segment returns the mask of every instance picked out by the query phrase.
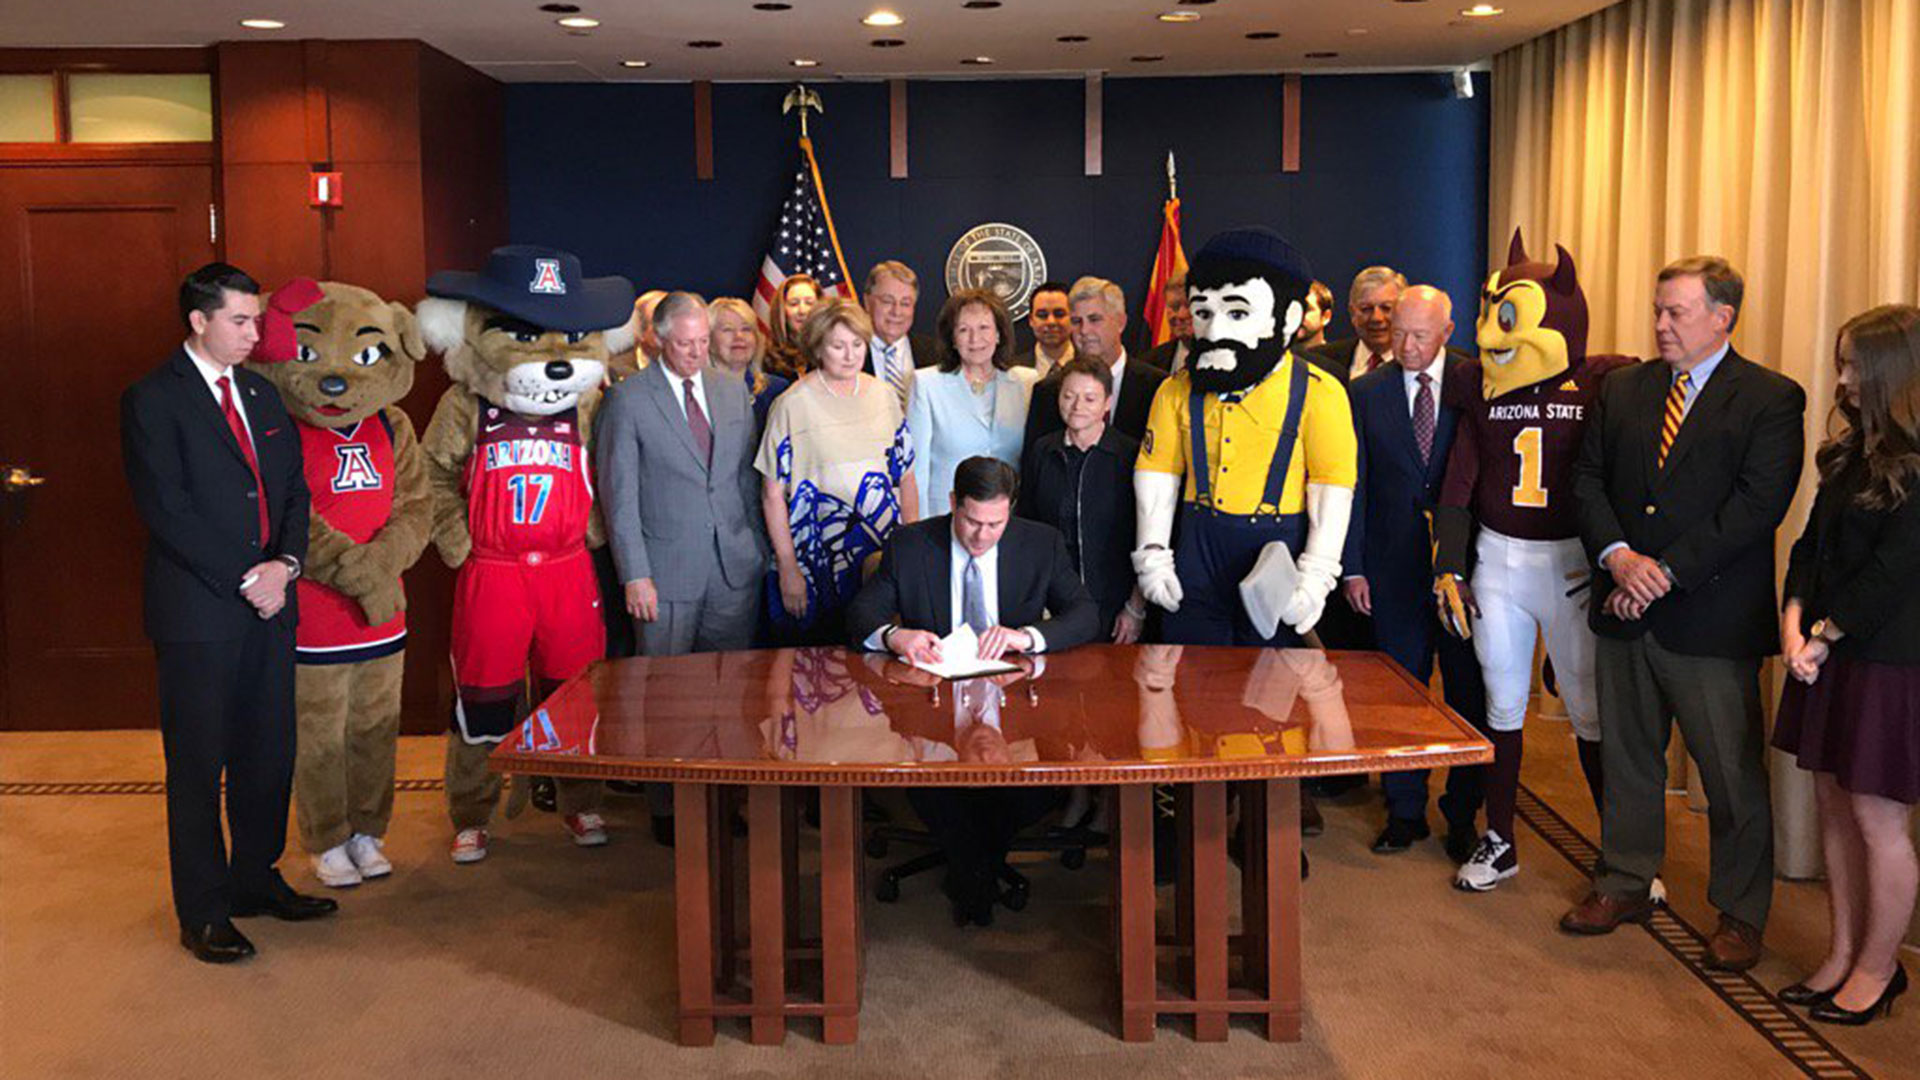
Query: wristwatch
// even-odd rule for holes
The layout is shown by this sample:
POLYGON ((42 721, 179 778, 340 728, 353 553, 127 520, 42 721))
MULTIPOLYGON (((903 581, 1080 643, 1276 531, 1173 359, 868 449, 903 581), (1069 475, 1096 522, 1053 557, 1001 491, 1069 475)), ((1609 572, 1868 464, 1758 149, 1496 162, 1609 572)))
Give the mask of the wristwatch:
POLYGON ((303 571, 303 565, 297 557, 290 554, 277 555, 277 560, 287 566, 290 572, 290 580, 301 578, 303 571))
POLYGON ((1809 632, 1809 640, 1827 641, 1826 633, 1830 626, 1830 620, 1824 617, 1815 621, 1812 625, 1809 632))

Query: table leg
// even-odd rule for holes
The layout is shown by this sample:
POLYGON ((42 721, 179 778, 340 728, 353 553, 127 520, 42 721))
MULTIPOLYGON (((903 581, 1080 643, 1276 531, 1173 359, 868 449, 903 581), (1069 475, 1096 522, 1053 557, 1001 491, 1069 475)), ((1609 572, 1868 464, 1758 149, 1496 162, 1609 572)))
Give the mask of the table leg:
POLYGON ((1155 1032, 1157 985, 1155 969, 1156 947, 1151 787, 1142 783, 1119 786, 1116 842, 1118 850, 1117 889, 1118 898, 1117 943, 1121 990, 1121 1036, 1126 1042, 1151 1042, 1155 1032))
POLYGON ((749 852, 748 885, 750 916, 749 930, 752 996, 751 1041, 758 1045, 778 1045, 784 1041, 786 1026, 784 1011, 786 985, 786 924, 782 814, 783 793, 779 787, 761 785, 748 788, 748 844, 749 852))
POLYGON ((698 783, 675 784, 675 896, 677 963, 679 990, 679 1043, 689 1046, 711 1046, 716 1032, 713 1017, 714 975, 711 874, 709 842, 710 786, 698 783))
POLYGON ((858 1036, 859 979, 858 868, 862 855, 858 838, 859 817, 857 789, 842 787, 820 788, 821 855, 820 874, 822 1001, 826 1009, 822 1040, 829 1045, 852 1044, 858 1036))
POLYGON ((1228 952, 1226 785, 1220 781, 1182 787, 1192 795, 1183 800, 1182 831, 1190 831, 1191 883, 1189 890, 1190 913, 1183 921, 1191 936, 1181 943, 1192 950, 1192 998, 1195 1005, 1195 1037, 1197 1041, 1225 1041, 1228 1033, 1228 952))
POLYGON ((1265 934, 1249 946, 1259 950, 1265 970, 1264 991, 1268 1002, 1267 1035, 1270 1041, 1298 1041, 1301 1036, 1302 1000, 1302 896, 1299 870, 1301 850, 1300 815, 1300 782, 1296 779, 1280 779, 1263 782, 1265 810, 1258 846, 1263 847, 1267 886, 1263 902, 1265 934))
POLYGON ((718 985, 724 992, 733 987, 738 977, 737 950, 738 946, 737 895, 734 849, 734 821, 738 806, 738 789, 716 786, 709 823, 712 848, 714 909, 714 947, 717 964, 718 985))

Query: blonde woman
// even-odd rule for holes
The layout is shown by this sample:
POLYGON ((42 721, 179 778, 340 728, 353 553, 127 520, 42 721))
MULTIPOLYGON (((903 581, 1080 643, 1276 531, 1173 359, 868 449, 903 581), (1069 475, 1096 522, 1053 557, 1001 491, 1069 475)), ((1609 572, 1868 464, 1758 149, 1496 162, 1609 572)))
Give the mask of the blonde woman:
POLYGON ((760 331, 752 307, 739 298, 723 297, 710 302, 710 359, 716 371, 729 373, 744 379, 752 396, 756 426, 763 427, 771 402, 791 385, 791 379, 765 371, 767 341, 760 331))
POLYGON ((795 381, 808 370, 808 362, 800 343, 801 330, 813 310, 822 300, 824 291, 816 280, 805 274, 796 274, 785 279, 777 290, 770 314, 771 338, 765 363, 769 371, 795 381))

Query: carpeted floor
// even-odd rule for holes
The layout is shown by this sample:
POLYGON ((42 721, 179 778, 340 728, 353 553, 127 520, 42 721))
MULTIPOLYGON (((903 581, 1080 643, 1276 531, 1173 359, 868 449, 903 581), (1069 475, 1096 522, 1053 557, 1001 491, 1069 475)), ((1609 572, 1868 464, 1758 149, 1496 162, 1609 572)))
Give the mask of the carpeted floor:
MULTIPOLYGON (((0 1077, 187 1077, 796 1076, 1615 1077, 1625 1075, 1755 1078, 1807 1075, 1780 1048, 1810 1045, 1797 1028, 1776 1026, 1771 1040, 1735 1013, 1736 1002, 1768 1004, 1749 990, 1717 991, 1643 929, 1591 941, 1563 938, 1553 922, 1584 885, 1572 865, 1534 831, 1522 833, 1523 873, 1489 896, 1455 893, 1437 839, 1393 859, 1367 852, 1380 813, 1372 796, 1325 806, 1329 832, 1306 843, 1315 863, 1305 902, 1306 1038, 1278 1047, 1237 1026, 1227 1044, 1199 1044, 1170 1022, 1151 1045, 1123 1045, 1114 1036, 1103 858, 1076 872, 1036 864, 1032 907, 983 931, 953 929, 930 878, 909 881, 900 904, 870 906, 871 946, 859 1045, 832 1049, 803 1021, 780 1050, 748 1046, 743 1028, 725 1024, 718 1047, 694 1051, 674 1046, 670 857, 648 839, 640 800, 613 800, 614 844, 594 852, 572 849, 552 817, 533 813, 497 829, 494 856, 474 868, 451 865, 441 793, 402 790, 389 849, 398 869, 392 878, 340 894, 342 915, 321 924, 246 923, 262 955, 233 969, 196 964, 178 947, 166 896, 163 802, 153 794, 21 794, 31 782, 159 780, 158 738, 151 733, 0 735, 0 817, 0 1077)), ((1781 883, 1758 985, 1774 989, 1818 958, 1826 926, 1820 886, 1781 883)), ((1862 1031, 1818 1030, 1856 1068, 1831 1075, 1913 1076, 1919 1006, 1862 1031)), ((1530 742, 1527 784, 1577 831, 1595 837, 1592 811, 1575 777, 1564 727, 1541 724, 1530 742)), ((1705 820, 1673 802, 1675 914, 1703 930, 1713 924, 1704 902, 1705 820)), ((440 743, 412 738, 402 746, 402 777, 436 778, 440 743)), ((315 888, 301 857, 285 862, 297 888, 315 888)))

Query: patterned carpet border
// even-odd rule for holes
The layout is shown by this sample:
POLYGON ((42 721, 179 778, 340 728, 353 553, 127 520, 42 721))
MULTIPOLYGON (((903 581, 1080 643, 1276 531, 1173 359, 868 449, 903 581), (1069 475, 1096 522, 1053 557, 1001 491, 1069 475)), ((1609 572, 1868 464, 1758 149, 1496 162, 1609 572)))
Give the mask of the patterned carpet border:
MULTIPOLYGON (((1871 1080, 1870 1074, 1838 1050, 1797 1013, 1789 1009, 1749 973, 1730 973, 1707 968, 1704 964, 1708 937, 1664 904, 1645 925, 1648 934, 1806 1076, 1834 1080, 1871 1080)), ((1527 787, 1522 787, 1518 804, 1519 817, 1580 872, 1589 873, 1600 852, 1597 846, 1527 787)))

